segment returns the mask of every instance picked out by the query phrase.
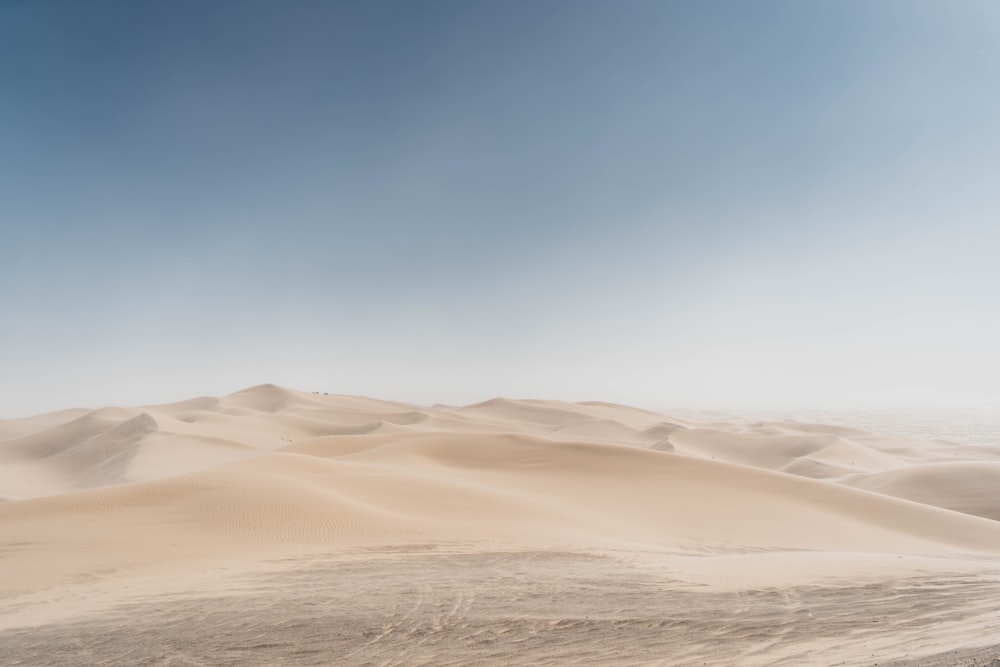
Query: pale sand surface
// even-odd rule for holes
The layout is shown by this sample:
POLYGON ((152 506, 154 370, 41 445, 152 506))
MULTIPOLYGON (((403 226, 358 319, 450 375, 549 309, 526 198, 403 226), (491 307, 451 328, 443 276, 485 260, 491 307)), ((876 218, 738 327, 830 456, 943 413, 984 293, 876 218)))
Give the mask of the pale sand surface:
POLYGON ((695 421, 612 404, 500 399, 465 407, 424 407, 357 397, 317 395, 264 385, 220 398, 204 397, 170 405, 66 411, 0 423, 0 525, 0 664, 46 665, 447 664, 853 665, 990 664, 1000 653, 1000 450, 945 442, 880 436, 849 427, 787 422, 695 421))

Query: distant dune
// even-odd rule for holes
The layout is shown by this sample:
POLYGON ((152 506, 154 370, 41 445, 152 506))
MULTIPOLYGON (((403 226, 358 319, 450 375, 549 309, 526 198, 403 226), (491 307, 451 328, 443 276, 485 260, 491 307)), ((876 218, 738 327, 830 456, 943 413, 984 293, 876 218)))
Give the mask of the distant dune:
MULTIPOLYGON (((137 590, 177 603, 179 581, 193 587, 199 572, 290 570, 323 554, 333 563, 360 553, 377 554, 387 579, 398 574, 407 554, 446 550, 451 554, 531 553, 525 576, 537 576, 537 554, 564 555, 570 572, 581 555, 628 563, 644 587, 657 580, 658 590, 774 590, 776 595, 802 595, 802 585, 841 591, 841 603, 826 601, 830 615, 867 602, 864 594, 843 592, 847 581, 883 586, 924 581, 939 591, 942 578, 966 577, 965 602, 954 600, 955 632, 983 632, 985 598, 976 597, 1000 566, 1000 452, 991 449, 881 437, 851 428, 795 423, 701 423, 608 403, 497 399, 463 407, 425 407, 360 397, 307 393, 265 384, 219 398, 204 397, 167 405, 63 412, 0 424, 0 591, 7 595, 0 622, 25 659, 71 665, 66 655, 31 653, 25 632, 64 632, 69 619, 111 623, 98 612, 134 603, 137 590), (80 599, 104 601, 83 608, 80 599)), ((871 656, 827 628, 811 627, 809 605, 785 611, 802 616, 786 643, 771 638, 732 664, 859 664, 929 655, 969 642, 946 631, 930 632, 918 597, 885 605, 878 614, 897 614, 896 628, 871 639, 871 656), (924 639, 919 647, 908 641, 916 632, 924 639)), ((579 637, 584 662, 664 661, 676 665, 720 658, 710 641, 711 609, 696 619, 707 638, 684 653, 604 655, 607 645, 584 646, 611 633, 607 624, 579 637)), ((469 643, 426 658, 432 663, 529 659, 513 645, 496 653, 469 653, 469 643)), ((285 647, 283 654, 261 652, 259 663, 334 664, 285 647)), ((355 640, 358 664, 377 659, 376 634, 355 640)), ((398 610, 385 610, 383 649, 403 640, 388 627, 398 610)), ((527 603, 517 614, 559 614, 558 607, 527 603)), ((520 591, 524 580, 489 589, 486 597, 520 591)), ((765 636, 776 622, 769 607, 757 620, 765 636)), ((128 660, 108 648, 106 662, 128 665, 128 660)), ((221 660, 207 644, 198 660, 221 660)), ((655 603, 636 598, 638 616, 655 603)), ((626 651, 629 627, 623 626, 619 650, 626 651)), ((763 609, 750 603, 747 619, 763 609)), ((450 632, 440 618, 436 632, 450 632)))

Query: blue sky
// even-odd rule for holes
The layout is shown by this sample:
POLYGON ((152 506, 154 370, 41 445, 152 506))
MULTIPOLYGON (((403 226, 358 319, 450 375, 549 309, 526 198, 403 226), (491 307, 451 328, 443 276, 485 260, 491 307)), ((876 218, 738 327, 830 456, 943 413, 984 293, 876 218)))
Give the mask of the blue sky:
POLYGON ((467 402, 499 395, 615 400, 659 407, 981 403, 1000 396, 1000 262, 1000 123, 1000 6, 989 1, 776 2, 559 1, 291 2, 55 2, 0 2, 0 415, 13 416, 74 405, 131 404, 228 391, 262 382, 423 402, 467 402))

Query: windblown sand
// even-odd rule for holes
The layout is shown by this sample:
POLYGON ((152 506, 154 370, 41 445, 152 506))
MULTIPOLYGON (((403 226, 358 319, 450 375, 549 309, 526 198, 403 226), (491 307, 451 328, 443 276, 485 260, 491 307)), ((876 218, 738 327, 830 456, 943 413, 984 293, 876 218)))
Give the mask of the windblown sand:
POLYGON ((783 665, 990 664, 1000 653, 1000 451, 939 441, 888 438, 845 427, 797 423, 703 423, 612 404, 499 399, 465 407, 424 407, 357 397, 318 395, 264 385, 226 396, 151 407, 73 410, 0 423, 0 607, 0 665, 495 665, 516 664, 783 665))

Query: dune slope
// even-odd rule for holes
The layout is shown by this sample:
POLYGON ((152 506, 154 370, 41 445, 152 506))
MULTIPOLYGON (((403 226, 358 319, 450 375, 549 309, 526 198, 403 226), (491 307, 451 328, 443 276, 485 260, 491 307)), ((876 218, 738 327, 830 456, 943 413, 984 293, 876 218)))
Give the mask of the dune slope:
POLYGON ((165 405, 66 412, 3 424, 0 447, 0 546, 3 556, 0 590, 22 600, 135 576, 177 578, 179 572, 312 554, 391 553, 424 544, 451 549, 515 549, 538 553, 632 554, 630 562, 667 564, 697 585, 732 586, 752 580, 778 586, 808 578, 885 574, 886 557, 911 575, 931 562, 968 563, 973 570, 1000 557, 1000 510, 993 491, 1000 480, 1000 458, 995 452, 940 443, 908 443, 842 427, 788 423, 701 423, 614 404, 498 399, 465 407, 424 407, 367 398, 300 392, 268 384, 216 398, 206 397, 165 405))

